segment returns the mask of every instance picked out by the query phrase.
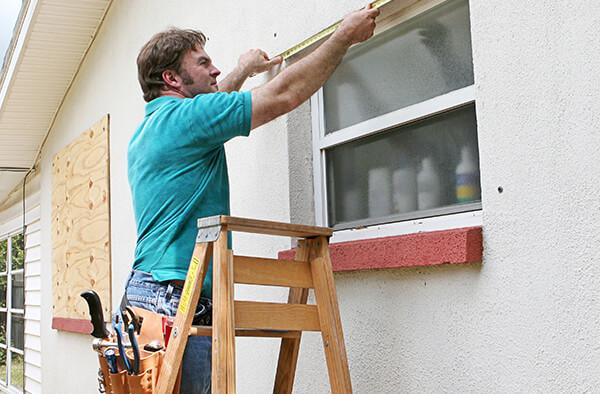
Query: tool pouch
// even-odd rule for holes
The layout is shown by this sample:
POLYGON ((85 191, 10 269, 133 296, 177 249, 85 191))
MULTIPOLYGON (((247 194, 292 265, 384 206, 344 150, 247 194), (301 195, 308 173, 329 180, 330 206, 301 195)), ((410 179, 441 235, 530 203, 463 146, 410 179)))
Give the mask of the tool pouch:
MULTIPOLYGON (((141 333, 137 338, 140 348, 140 361, 138 370, 143 372, 136 375, 128 375, 123 362, 116 349, 117 367, 120 372, 115 374, 109 373, 109 369, 105 357, 99 355, 100 368, 104 377, 104 385, 106 394, 155 394, 162 361, 165 355, 165 349, 154 352, 150 352, 143 349, 144 344, 158 340, 160 344, 164 346, 164 341, 162 331, 162 315, 158 314, 138 308, 134 308, 137 314, 144 318, 141 333)), ((181 370, 180 368, 173 393, 179 393, 180 388, 181 370)), ((125 354, 132 364, 134 359, 132 350, 128 349, 125 354)))
POLYGON ((156 378, 152 378, 157 374, 153 374, 151 370, 148 370, 141 374, 137 375, 127 375, 127 379, 130 389, 129 393, 134 394, 150 394, 154 393, 155 382, 156 378))
POLYGON ((126 394, 130 393, 128 386, 127 379, 127 370, 123 370, 115 374, 109 374, 109 376, 111 391, 114 394, 126 394))
MULTIPOLYGON (((164 353, 163 351, 152 352, 148 352, 144 350, 140 350, 140 357, 139 370, 144 372, 136 375, 128 375, 127 378, 131 394, 151 394, 155 390, 161 363, 164 353)), ((127 352, 127 356, 131 363, 133 363, 133 355, 130 349, 127 352)))
MULTIPOLYGON (((108 365, 105 358, 100 355, 98 355, 100 370, 102 374, 102 380, 101 384, 103 385, 104 393, 108 394, 112 394, 112 392, 110 384, 109 372, 108 365)), ((99 393, 103 391, 99 389, 99 393)))

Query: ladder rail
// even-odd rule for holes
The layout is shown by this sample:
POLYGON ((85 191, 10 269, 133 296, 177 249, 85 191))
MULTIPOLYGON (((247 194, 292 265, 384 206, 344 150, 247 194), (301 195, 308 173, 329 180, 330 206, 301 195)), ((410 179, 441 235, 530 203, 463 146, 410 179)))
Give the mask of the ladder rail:
POLYGON ((194 312, 199 300, 204 278, 206 274, 212 250, 212 243, 197 243, 194 249, 184 287, 173 326, 171 333, 171 337, 161 366, 157 386, 157 392, 163 394, 172 393, 175 386, 192 322, 194 312))

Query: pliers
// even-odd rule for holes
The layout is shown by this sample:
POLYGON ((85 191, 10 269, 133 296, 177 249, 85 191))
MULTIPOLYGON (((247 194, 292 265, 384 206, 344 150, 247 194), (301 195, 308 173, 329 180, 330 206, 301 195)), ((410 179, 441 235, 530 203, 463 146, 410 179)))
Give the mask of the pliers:
POLYGON ((135 335, 137 331, 138 336, 141 331, 141 326, 143 321, 143 317, 137 315, 134 311, 130 306, 126 306, 124 310, 121 311, 124 324, 127 329, 128 335, 130 342, 134 358, 133 365, 131 365, 131 369, 130 373, 135 374, 139 374, 140 353, 138 344, 135 335))
POLYGON ((130 341, 134 358, 133 364, 131 367, 130 373, 136 375, 139 373, 140 353, 138 344, 135 335, 135 330, 136 332, 135 326, 132 321, 128 326, 128 334, 130 341))
POLYGON ((143 316, 138 316, 130 306, 126 306, 124 310, 121 311, 123 320, 125 327, 127 327, 131 324, 133 324, 134 328, 138 335, 140 334, 141 328, 143 321, 143 316))
MULTIPOLYGON (((122 317, 120 313, 113 313, 112 326, 116 336, 117 340, 118 349, 124 365, 127 371, 131 374, 133 370, 131 364, 130 364, 125 352, 125 348, 123 345, 123 333, 121 329, 121 323, 122 317)), ((136 344, 137 347, 137 341, 136 344)))

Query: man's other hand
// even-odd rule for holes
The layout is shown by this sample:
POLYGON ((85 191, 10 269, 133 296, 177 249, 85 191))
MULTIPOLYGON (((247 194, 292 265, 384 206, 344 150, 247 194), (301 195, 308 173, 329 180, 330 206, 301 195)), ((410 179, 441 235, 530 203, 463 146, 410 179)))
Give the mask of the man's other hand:
POLYGON ((349 45, 359 43, 366 40, 372 36, 376 25, 375 20, 380 13, 378 9, 371 8, 370 4, 365 8, 348 14, 343 20, 340 26, 334 34, 343 39, 349 45))
POLYGON ((238 66, 249 76, 253 76, 260 73, 270 70, 274 66, 282 63, 283 59, 279 56, 272 59, 269 59, 268 55, 263 51, 259 49, 252 49, 241 55, 238 61, 238 66))

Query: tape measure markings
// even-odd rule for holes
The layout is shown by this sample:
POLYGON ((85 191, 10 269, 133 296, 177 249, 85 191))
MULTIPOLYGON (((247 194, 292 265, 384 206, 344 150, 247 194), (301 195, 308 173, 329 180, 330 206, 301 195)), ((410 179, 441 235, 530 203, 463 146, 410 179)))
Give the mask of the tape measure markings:
MULTIPOLYGON (((284 60, 285 60, 303 50, 307 48, 317 42, 330 35, 341 25, 342 21, 340 20, 315 34, 296 45, 290 48, 278 55, 278 56, 282 56, 284 60)), ((371 3, 370 3, 372 8, 379 8, 389 3, 394 0, 377 0, 371 3)))

